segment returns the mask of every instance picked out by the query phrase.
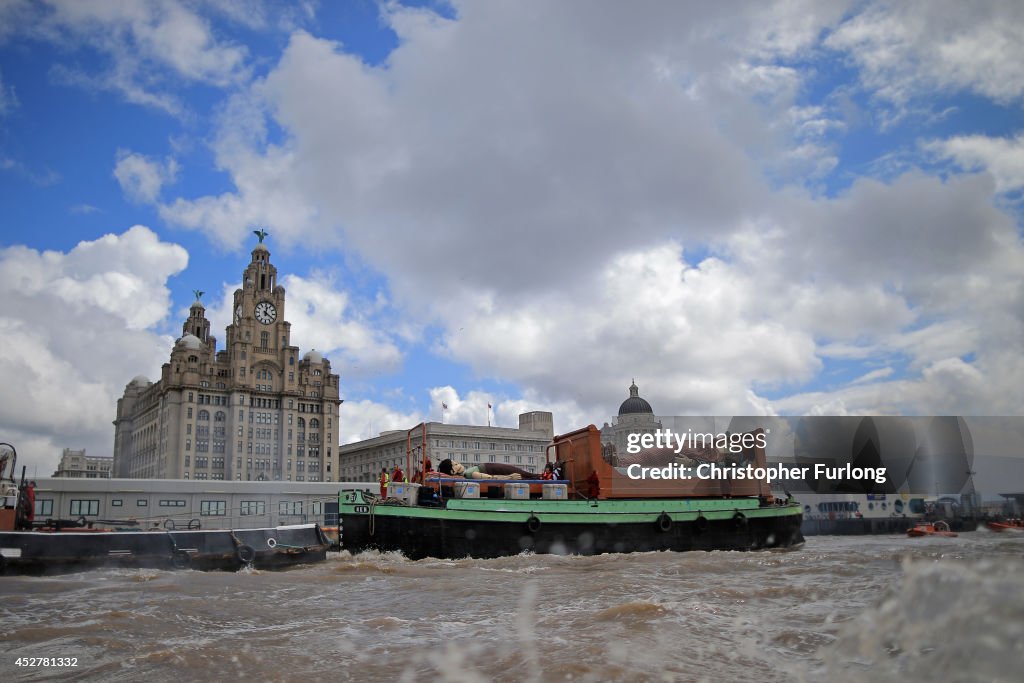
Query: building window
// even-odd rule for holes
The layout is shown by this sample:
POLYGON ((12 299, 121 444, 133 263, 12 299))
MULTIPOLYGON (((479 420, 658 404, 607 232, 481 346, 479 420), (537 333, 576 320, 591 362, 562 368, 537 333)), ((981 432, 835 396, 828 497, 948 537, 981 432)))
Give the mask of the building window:
POLYGON ((35 502, 35 507, 34 511, 36 516, 44 516, 48 517, 53 515, 53 500, 49 499, 41 500, 37 499, 35 502))
POLYGON ((98 515, 99 507, 99 500, 85 500, 73 499, 70 503, 70 515, 74 517, 87 516, 93 516, 98 515))
POLYGON ((159 507, 186 507, 186 500, 175 499, 171 500, 165 499, 159 501, 159 507))
POLYGON ((147 507, 148 505, 148 500, 146 499, 138 499, 136 502, 136 506, 139 507, 147 507))
POLYGON ((205 500, 201 501, 200 514, 202 516, 224 516, 226 513, 226 501, 213 501, 205 500))

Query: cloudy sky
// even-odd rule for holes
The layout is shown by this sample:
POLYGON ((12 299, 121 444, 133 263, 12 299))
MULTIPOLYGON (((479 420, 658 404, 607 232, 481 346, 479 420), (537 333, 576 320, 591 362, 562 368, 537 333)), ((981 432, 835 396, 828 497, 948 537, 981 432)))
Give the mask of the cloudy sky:
POLYGON ((257 227, 263 227, 285 285, 295 344, 324 352, 342 377, 342 430, 345 441, 439 417, 443 400, 449 422, 482 423, 513 424, 522 409, 552 409, 559 431, 611 419, 633 378, 659 414, 1024 414, 1024 115, 1024 4, 1014 1, 641 3, 477 1, 432 4, 154 0, 0 1, 0 440, 15 443, 24 462, 48 475, 64 446, 110 454, 116 399, 134 375, 157 376, 199 288, 220 339, 257 227))

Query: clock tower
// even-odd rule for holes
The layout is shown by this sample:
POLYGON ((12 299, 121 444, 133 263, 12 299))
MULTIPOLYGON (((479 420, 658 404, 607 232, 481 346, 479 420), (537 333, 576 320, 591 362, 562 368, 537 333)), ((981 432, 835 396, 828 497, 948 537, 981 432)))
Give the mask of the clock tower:
POLYGON ((157 383, 138 376, 126 387, 115 422, 115 477, 295 481, 337 481, 337 455, 339 428, 339 376, 331 372, 331 363, 314 349, 301 356, 290 340, 290 323, 285 320, 286 294, 263 240, 268 233, 258 230, 259 241, 242 276, 242 286, 233 293, 231 324, 226 328, 226 349, 218 351, 197 289, 197 299, 157 383))
POLYGON ((233 322, 227 329, 227 349, 232 352, 247 347, 253 347, 269 361, 271 356, 277 356, 277 351, 290 345, 290 324, 285 321, 285 288, 277 284, 277 269, 270 261, 270 252, 262 241, 251 251, 251 261, 243 274, 242 287, 234 292, 233 303, 233 322))

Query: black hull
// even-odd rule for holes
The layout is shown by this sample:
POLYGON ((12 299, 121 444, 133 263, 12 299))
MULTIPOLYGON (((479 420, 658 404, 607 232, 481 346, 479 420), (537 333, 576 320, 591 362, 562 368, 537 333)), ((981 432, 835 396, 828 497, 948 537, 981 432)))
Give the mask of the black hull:
POLYGON ((105 567, 216 570, 236 570, 250 564, 258 568, 275 568, 325 560, 328 546, 327 539, 317 525, 258 529, 226 530, 126 532, 0 532, 0 572, 42 574, 105 567))
POLYGON ((740 524, 733 519, 706 521, 699 527, 693 522, 675 522, 665 531, 655 523, 543 523, 533 532, 520 522, 469 521, 376 515, 370 532, 370 516, 356 514, 342 514, 342 549, 355 553, 370 550, 401 552, 411 560, 431 557, 448 559, 504 557, 521 553, 593 555, 597 554, 659 551, 730 550, 742 551, 791 547, 801 544, 800 515, 749 518, 740 524))

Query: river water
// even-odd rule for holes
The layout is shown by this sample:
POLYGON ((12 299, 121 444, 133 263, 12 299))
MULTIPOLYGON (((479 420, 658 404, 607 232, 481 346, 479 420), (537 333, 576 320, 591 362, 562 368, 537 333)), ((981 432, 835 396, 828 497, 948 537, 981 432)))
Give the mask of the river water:
POLYGON ((0 577, 0 680, 190 681, 195 680, 464 681, 983 681, 1020 681, 1024 664, 1024 538, 980 530, 954 538, 814 537, 796 551, 660 553, 588 557, 522 556, 493 560, 409 561, 397 554, 330 555, 326 563, 278 572, 243 570, 236 573, 111 569, 47 577, 0 577), (18 657, 78 658, 75 668, 17 667, 18 657))

